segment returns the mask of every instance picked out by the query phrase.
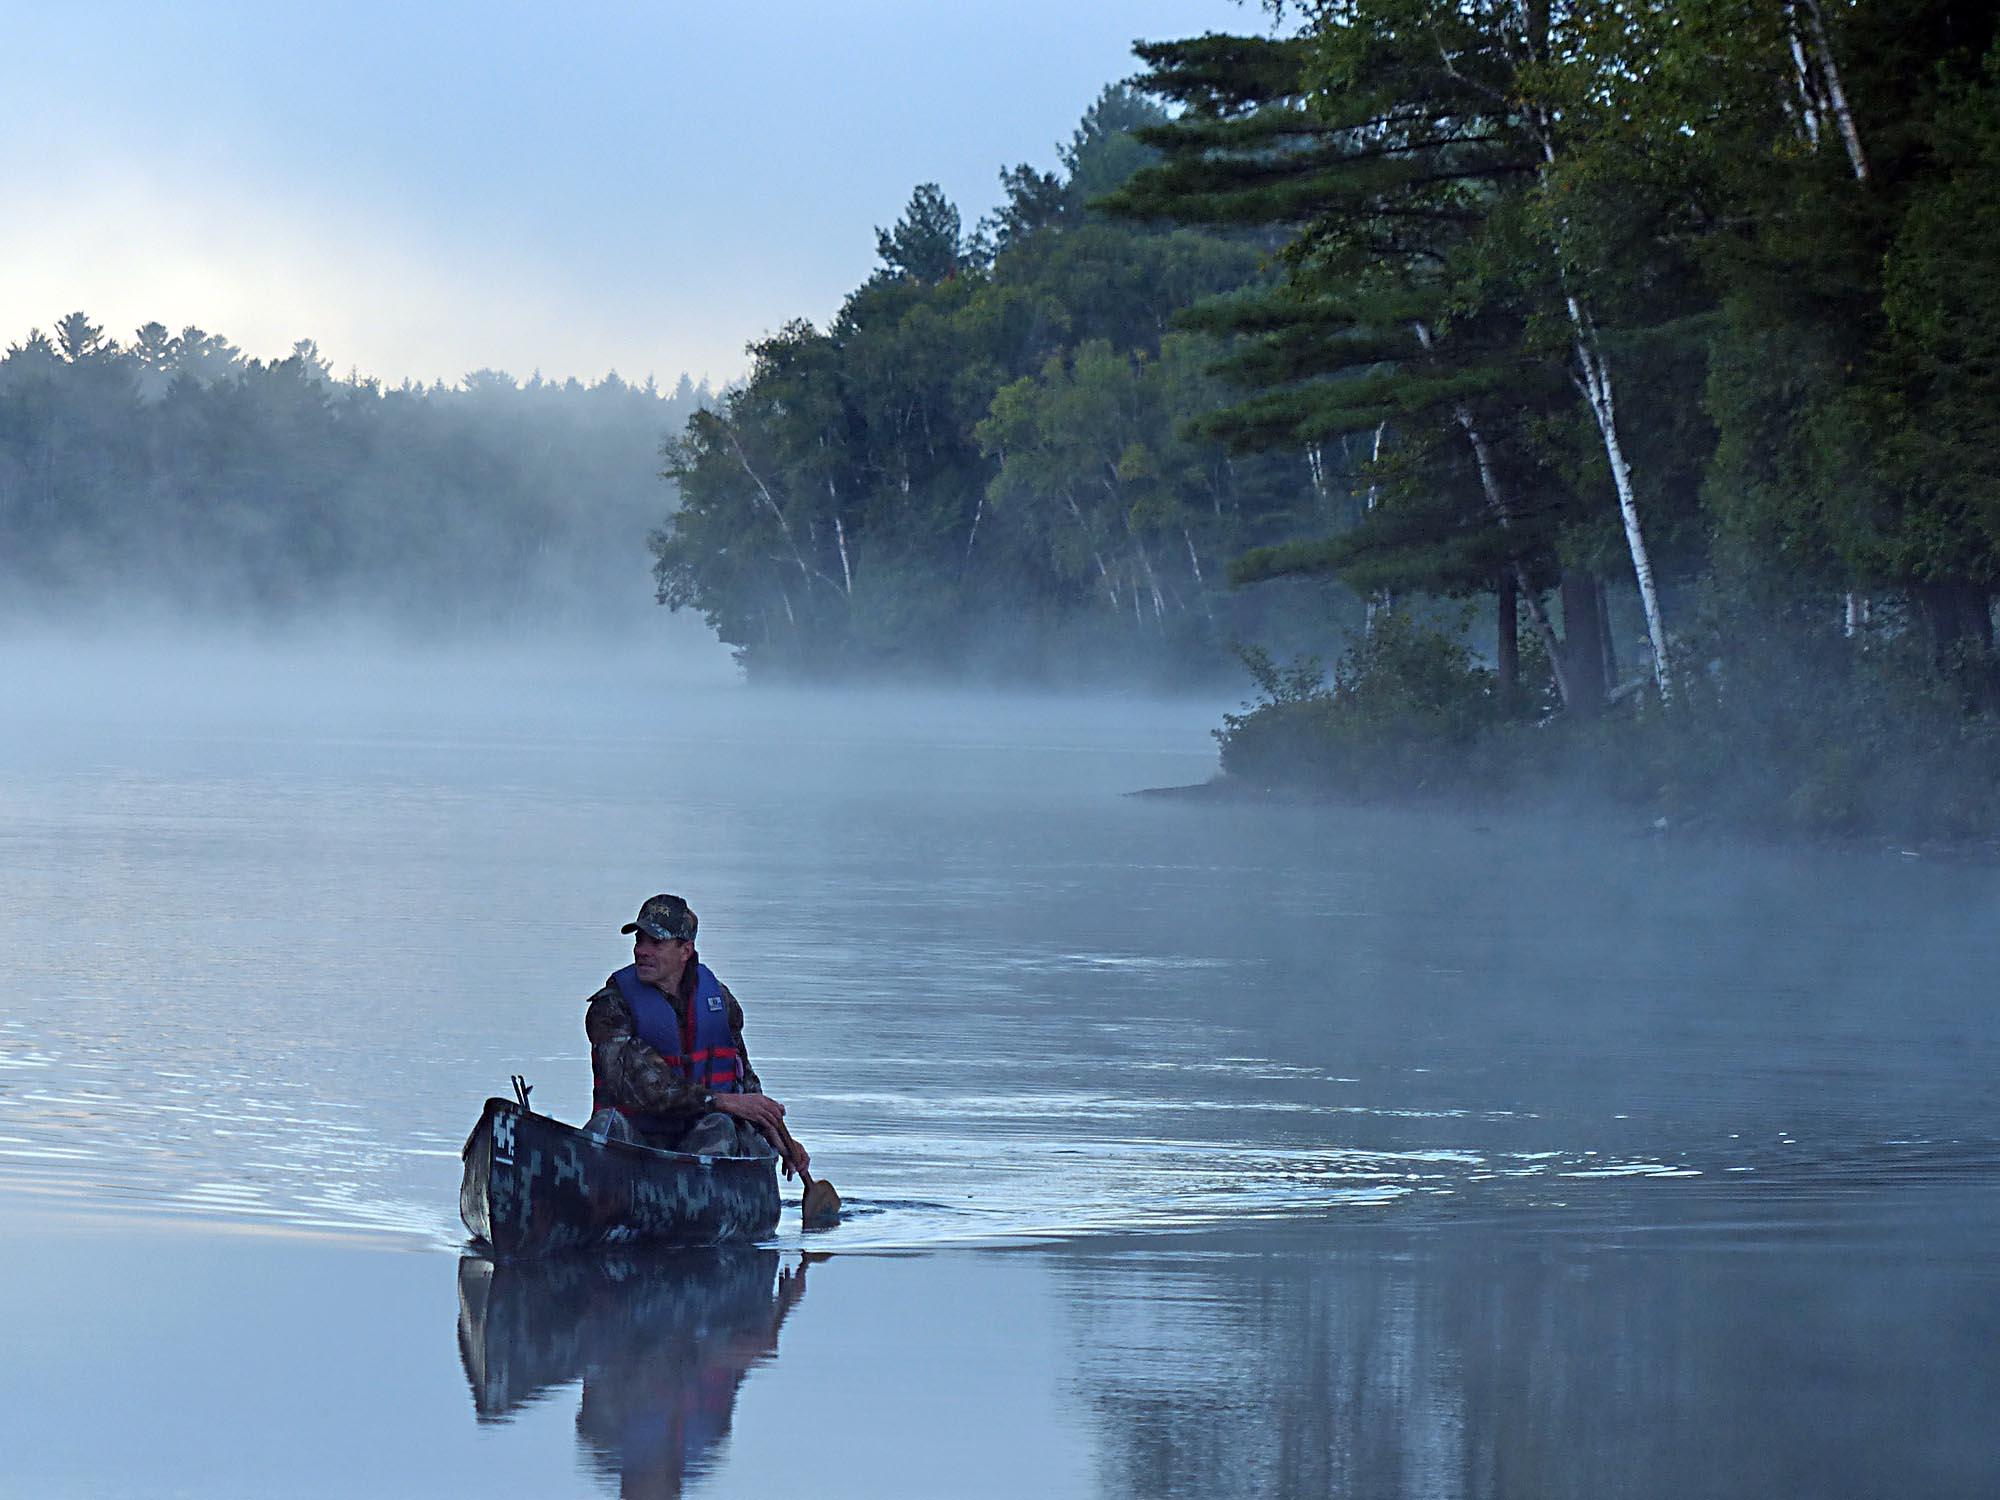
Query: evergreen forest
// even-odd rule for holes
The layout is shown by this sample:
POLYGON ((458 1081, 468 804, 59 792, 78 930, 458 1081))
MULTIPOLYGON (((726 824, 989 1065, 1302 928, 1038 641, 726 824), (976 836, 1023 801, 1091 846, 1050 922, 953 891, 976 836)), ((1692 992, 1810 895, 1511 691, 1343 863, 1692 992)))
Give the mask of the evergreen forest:
POLYGON ((590 386, 477 370, 452 387, 336 378, 310 339, 277 360, 248 359, 224 335, 147 323, 122 343, 77 311, 11 345, 0 367, 0 606, 16 619, 96 614, 117 622, 150 610, 265 625, 365 613, 419 633, 628 618, 644 589, 644 539, 661 511, 658 448, 711 394, 683 378, 671 393, 609 375, 590 386))
POLYGON ((1570 793, 1581 779, 1668 818, 1989 836, 1999 810, 1993 598, 1999 573, 2000 63, 1994 7, 1968 0, 1321 0, 1266 7, 1268 31, 1140 43, 1141 74, 1100 97, 1050 172, 1006 170, 998 209, 972 226, 928 184, 878 237, 879 267, 824 330, 796 322, 754 348, 755 368, 668 451, 683 505, 653 541, 661 602, 700 609, 754 669, 818 672, 1016 664, 1033 673, 1115 650, 1183 682, 1238 654, 1260 695, 1221 729, 1225 768, 1237 783, 1351 792, 1570 793), (1296 655, 1321 630, 1338 655, 1296 655))
POLYGON ((972 225, 933 183, 917 187, 896 223, 877 232, 878 267, 824 330, 796 320, 754 346, 751 376, 695 419, 668 453, 681 507, 653 541, 661 602, 700 610, 754 673, 790 676, 971 672, 982 678, 1040 681, 1068 678, 1172 684, 1221 674, 1231 639, 1266 633, 1330 640, 1326 586, 1245 594, 1230 590, 1225 570, 1244 551, 1344 525, 1347 497, 1317 485, 1301 448, 1238 453, 1188 427, 1227 398, 1229 388, 1212 369, 1223 346, 1180 321, 1189 308, 1269 279, 1278 237, 1266 231, 1136 222, 1112 215, 1101 202, 1161 156, 1139 137, 1168 123, 1166 109, 1125 87, 1108 87, 1086 113, 1049 173, 1025 163, 1001 172, 1002 203, 972 225))

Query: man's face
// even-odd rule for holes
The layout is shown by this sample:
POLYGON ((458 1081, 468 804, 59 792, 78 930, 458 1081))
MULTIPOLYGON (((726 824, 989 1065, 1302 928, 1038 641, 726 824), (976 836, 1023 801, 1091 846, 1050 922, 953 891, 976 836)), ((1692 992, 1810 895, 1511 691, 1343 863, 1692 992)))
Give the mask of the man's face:
POLYGON ((642 982, 667 990, 676 987, 693 947, 692 942, 672 939, 657 939, 643 931, 634 934, 634 962, 637 975, 642 982))

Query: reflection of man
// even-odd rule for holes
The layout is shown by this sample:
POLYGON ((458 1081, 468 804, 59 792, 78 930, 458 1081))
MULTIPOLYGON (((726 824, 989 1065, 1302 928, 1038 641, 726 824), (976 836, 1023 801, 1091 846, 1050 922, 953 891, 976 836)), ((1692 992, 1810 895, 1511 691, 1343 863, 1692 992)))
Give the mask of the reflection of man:
POLYGON ((681 1495, 687 1482, 708 1476, 720 1459, 731 1430, 737 1393, 752 1368, 777 1356, 779 1328, 804 1291, 805 1263, 778 1271, 774 1298, 769 1267, 773 1252, 756 1252, 756 1258, 730 1263, 703 1287, 699 1321, 680 1324, 633 1322, 637 1304, 620 1301, 607 1310, 627 1314, 627 1327, 637 1331, 614 1353, 606 1348, 585 1370, 576 1427, 586 1450, 606 1476, 615 1465, 620 1495, 630 1500, 670 1500, 681 1495))
POLYGON ((777 1251, 735 1245, 669 1253, 604 1254, 502 1262, 466 1255, 459 1263, 458 1346, 480 1423, 505 1422, 561 1385, 583 1384, 575 1431, 586 1466, 628 1500, 669 1500, 725 1463, 737 1396, 752 1370, 778 1357, 781 1326, 802 1297, 810 1254, 786 1266, 777 1251))
POLYGON ((742 1007, 695 953, 698 918, 680 896, 664 894, 650 897, 623 931, 634 936, 634 964, 614 973, 590 1000, 585 1024, 593 1065, 593 1114, 587 1128, 599 1135, 667 1149, 705 1155, 782 1156, 793 1169, 806 1170, 810 1159, 784 1132, 784 1107, 763 1093, 742 1041, 742 1007))

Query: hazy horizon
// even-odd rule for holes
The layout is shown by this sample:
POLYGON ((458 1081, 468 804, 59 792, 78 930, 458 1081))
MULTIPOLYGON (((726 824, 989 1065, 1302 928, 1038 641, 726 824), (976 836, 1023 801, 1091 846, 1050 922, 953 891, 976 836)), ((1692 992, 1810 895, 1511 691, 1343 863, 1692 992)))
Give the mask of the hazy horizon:
POLYGON ((12 342, 78 308, 123 342, 145 321, 226 334, 254 358, 282 358, 299 338, 314 338, 337 374, 447 384, 483 367, 550 379, 733 379, 747 368, 744 345, 799 317, 823 322, 875 262, 874 227, 893 223, 917 182, 939 181, 970 224, 999 199, 998 171, 1023 159, 1045 168, 1101 87, 1135 72, 1131 40, 1260 26, 1261 12, 1226 0, 1092 6, 849 7, 567 12, 560 19, 451 4, 422 11, 246 12, 209 3, 162 13, 86 4, 12 17, 19 73, 1 110, 0 154, 15 192, 0 238, 0 340, 12 342), (88 59, 93 87, 73 89, 73 60, 88 59), (894 86, 852 87, 864 75, 894 86))

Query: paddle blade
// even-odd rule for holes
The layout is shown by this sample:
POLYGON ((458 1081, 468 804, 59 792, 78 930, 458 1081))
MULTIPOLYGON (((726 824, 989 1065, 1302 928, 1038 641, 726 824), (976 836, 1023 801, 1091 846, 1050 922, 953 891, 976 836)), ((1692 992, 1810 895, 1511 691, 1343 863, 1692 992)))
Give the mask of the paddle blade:
POLYGON ((831 1184, 823 1179, 815 1179, 808 1184, 803 1194, 801 1206, 802 1229, 817 1229, 831 1227, 839 1222, 842 1205, 840 1196, 831 1184))

